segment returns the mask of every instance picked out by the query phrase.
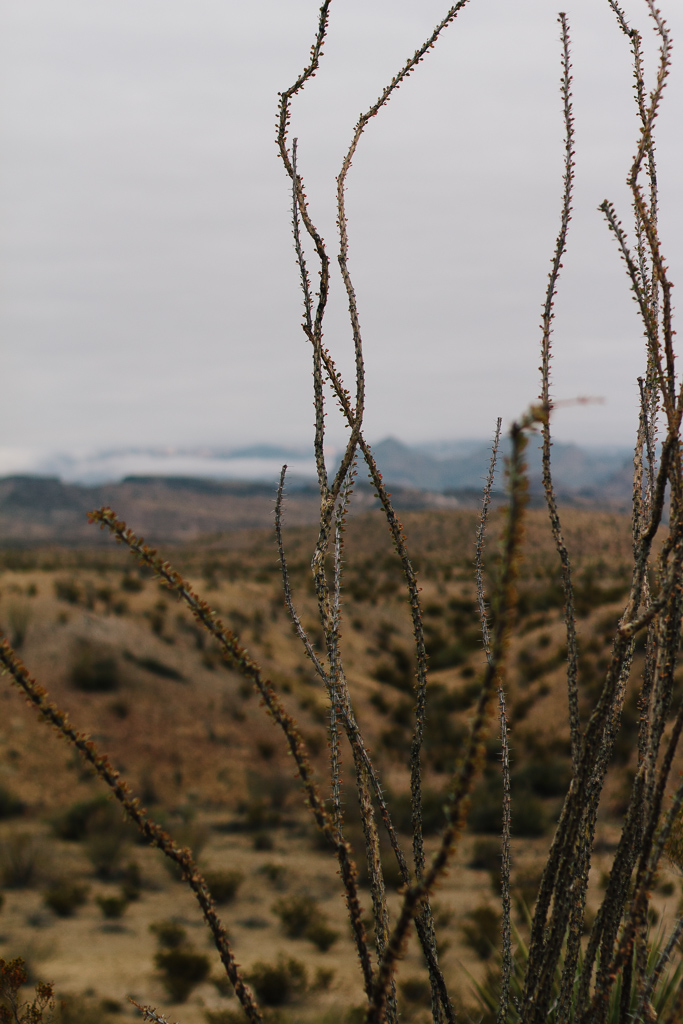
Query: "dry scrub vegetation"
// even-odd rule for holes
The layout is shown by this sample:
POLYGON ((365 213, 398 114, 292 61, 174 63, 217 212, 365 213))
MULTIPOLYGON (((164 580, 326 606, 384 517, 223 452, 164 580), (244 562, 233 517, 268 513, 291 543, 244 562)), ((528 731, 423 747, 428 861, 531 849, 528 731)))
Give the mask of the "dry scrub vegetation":
POLYGON ((565 170, 559 229, 543 306, 540 397, 511 429, 504 509, 489 507, 500 436, 498 422, 482 511, 397 515, 363 431, 365 383, 358 302, 349 271, 345 184, 364 129, 467 5, 459 1, 358 122, 337 180, 338 263, 348 305, 356 372, 352 397, 322 341, 332 262, 313 220, 289 131, 292 102, 319 68, 331 4, 325 0, 307 67, 280 99, 277 143, 292 188, 292 226, 304 307, 302 328, 312 350, 320 518, 317 528, 284 530, 286 466, 276 498, 276 539, 260 534, 174 550, 172 566, 105 507, 90 515, 131 553, 5 552, 0 611, 7 638, 0 645, 0 662, 34 710, 4 695, 5 782, 0 795, 4 941, 9 961, 0 962, 1 1020, 38 1024, 48 1012, 79 1022, 129 1012, 120 999, 130 993, 148 1020, 166 1021, 150 1004, 183 1004, 183 1020, 213 1024, 320 1019, 394 1024, 398 1019, 576 1024, 683 1019, 683 970, 678 943, 683 927, 676 865, 683 864, 683 784, 678 784, 683 681, 677 665, 683 615, 683 466, 679 436, 683 402, 674 364, 671 287, 660 245, 653 131, 669 69, 672 40, 657 8, 643 0, 660 49, 653 91, 645 90, 641 38, 614 0, 607 0, 632 56, 640 132, 628 178, 635 213, 632 245, 608 200, 600 207, 627 271, 646 341, 635 452, 632 518, 558 509, 552 480, 550 367, 553 306, 571 217, 574 157, 568 24, 561 13, 561 87, 565 132, 565 170), (330 387, 348 428, 345 452, 333 468, 325 460, 325 387, 330 387), (546 509, 530 511, 524 454, 529 442, 542 445, 546 509), (363 465, 382 511, 353 516, 353 489, 363 465), (51 1010, 49 986, 21 1004, 20 986, 43 977, 71 996, 51 1010), (28 717, 36 711, 69 745, 42 740, 28 717), (125 811, 135 831, 97 788, 102 780, 125 811))
MULTIPOLYGON (((57 703, 79 720, 174 838, 193 847, 249 977, 258 963, 273 966, 275 990, 264 998, 285 1019, 355 1019, 364 1002, 337 874, 299 797, 293 766, 254 693, 177 600, 146 571, 129 568, 119 552, 38 550, 3 552, 0 582, 0 623, 57 703), (305 967, 305 985, 298 979, 290 961, 305 967)), ((24 956, 32 977, 54 980, 59 994, 103 1021, 126 1012, 125 995, 154 1006, 185 1000, 177 1014, 190 1024, 240 1018, 193 898, 156 852, 145 846, 103 794, 99 780, 55 737, 36 743, 34 715, 8 688, 2 693, 0 842, 4 906, 0 916, 1 956, 24 956), (174 948, 207 957, 206 976, 187 980, 172 959, 157 960, 174 948), (179 981, 169 983, 164 964, 179 981)), ((507 698, 512 735, 513 853, 512 890, 515 922, 523 934, 571 770, 566 712, 566 643, 562 599, 543 510, 528 513, 527 537, 518 587, 519 623, 510 644, 507 698)), ((430 512, 404 516, 419 573, 430 669, 430 704, 424 741, 424 822, 428 850, 436 843, 450 782, 480 688, 483 664, 473 571, 476 514, 430 512)), ((380 512, 349 519, 344 585, 354 609, 344 627, 345 663, 353 674, 356 714, 375 758, 402 842, 410 842, 411 824, 405 756, 412 726, 412 632, 397 555, 376 556, 385 528, 380 512)), ((326 770, 328 709, 310 664, 288 624, 272 531, 252 531, 222 541, 173 550, 173 562, 242 638, 295 715, 321 777, 326 770)), ((459 1004, 476 1020, 482 1011, 462 967, 482 981, 496 969, 494 949, 499 935, 501 780, 499 739, 489 739, 466 835, 434 898, 441 962, 459 1004)), ((566 515, 566 533, 575 558, 578 622, 582 640, 581 701, 586 716, 611 650, 611 636, 629 580, 630 524, 623 516, 573 510, 566 515)), ((589 900, 589 919, 596 913, 637 764, 634 741, 639 716, 633 688, 600 813, 589 900)), ((315 541, 315 531, 301 527, 288 531, 289 566, 302 620, 315 635, 317 605, 305 556, 315 541)), ((429 1003, 422 956, 412 940, 400 967, 399 1000, 403 1017, 420 1017, 429 1003)), ((671 866, 661 874, 652 902, 652 920, 671 927, 680 909, 679 873, 671 866)), ((349 799, 346 832, 361 872, 363 902, 369 897, 359 814, 349 799)), ((387 843, 382 852, 391 910, 398 906, 398 876, 387 843)), ((643 671, 644 651, 637 649, 633 678, 643 671)), ((501 531, 501 510, 491 524, 492 539, 501 531)))

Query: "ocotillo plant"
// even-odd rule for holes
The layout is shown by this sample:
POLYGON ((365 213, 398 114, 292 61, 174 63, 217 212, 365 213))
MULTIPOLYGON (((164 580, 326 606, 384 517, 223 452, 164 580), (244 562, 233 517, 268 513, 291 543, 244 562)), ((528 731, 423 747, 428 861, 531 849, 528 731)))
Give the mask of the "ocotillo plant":
MULTIPOLYGON (((646 340, 633 474, 633 561, 629 594, 614 633, 611 656, 588 719, 583 726, 579 714, 579 653, 571 559, 554 490, 551 451, 551 343, 555 299, 571 221, 575 157, 569 29, 566 16, 560 13, 562 114, 565 128, 565 154, 559 230, 542 308, 540 394, 511 430, 511 452, 507 461, 507 511, 493 593, 484 594, 484 539, 500 435, 498 422, 476 544, 476 577, 485 663, 478 699, 448 792, 440 841, 428 858, 423 839, 422 749, 429 697, 428 666, 420 593, 404 532, 364 433, 365 381, 359 303, 348 266, 349 240, 344 188, 365 130, 455 21, 469 0, 458 1, 357 122, 337 179, 338 266, 348 302, 350 336, 355 358, 355 386, 348 391, 322 338, 334 260, 317 229, 289 128, 292 105, 320 68, 332 0, 324 0, 309 60, 298 78, 279 97, 277 146, 291 188, 294 247, 304 308, 303 329, 313 356, 314 445, 320 501, 319 527, 311 564, 324 647, 316 651, 298 615, 288 572, 282 517, 286 467, 282 469, 275 518, 285 599, 294 627, 327 695, 329 710, 329 777, 316 782, 297 724, 244 646, 180 575, 106 507, 90 514, 179 597, 222 648, 226 661, 256 687, 295 761, 308 808, 338 862, 366 997, 368 1024, 398 1020, 395 975, 408 930, 415 928, 428 970, 434 1022, 456 1020, 440 961, 430 897, 460 840, 487 735, 499 708, 503 785, 501 813, 502 920, 498 990, 482 990, 482 1004, 494 1010, 499 1023, 683 1020, 683 989, 673 984, 669 961, 677 951, 683 919, 654 953, 647 931, 650 894, 663 853, 680 858, 683 784, 672 790, 671 772, 683 723, 683 706, 677 709, 672 731, 664 733, 670 716, 683 613, 683 473, 680 438, 683 392, 676 379, 671 284, 660 240, 654 129, 670 67, 671 41, 667 25, 652 0, 643 0, 659 43, 655 88, 646 92, 642 39, 615 0, 606 0, 632 56, 639 130, 629 176, 634 222, 632 243, 608 199, 600 207, 625 267, 646 340), (510 832, 512 820, 505 692, 508 642, 515 625, 516 588, 527 494, 525 446, 535 430, 542 436, 544 489, 563 588, 567 654, 567 710, 571 740, 571 779, 549 852, 531 922, 528 946, 513 932, 510 909, 510 832), (410 775, 412 852, 403 850, 373 757, 355 715, 353 676, 345 670, 341 625, 344 602, 345 525, 359 460, 364 462, 386 517, 389 537, 400 559, 414 634, 414 721, 407 759, 410 775), (598 809, 631 675, 636 637, 646 636, 646 669, 638 681, 640 722, 637 739, 637 770, 602 903, 584 942, 586 900, 598 809), (352 759, 371 888, 375 948, 368 940, 358 892, 358 874, 346 836, 342 754, 352 759), (325 386, 331 387, 349 431, 342 458, 331 468, 325 456, 325 386), (380 832, 385 829, 403 881, 400 909, 393 917, 389 912, 380 847, 380 832)), ((78 732, 30 675, 6 639, 0 649, 1 664, 44 719, 68 739, 107 784, 146 838, 176 863, 200 905, 236 995, 252 1024, 263 1020, 256 997, 244 980, 207 884, 188 850, 180 849, 151 818, 94 743, 78 732)))

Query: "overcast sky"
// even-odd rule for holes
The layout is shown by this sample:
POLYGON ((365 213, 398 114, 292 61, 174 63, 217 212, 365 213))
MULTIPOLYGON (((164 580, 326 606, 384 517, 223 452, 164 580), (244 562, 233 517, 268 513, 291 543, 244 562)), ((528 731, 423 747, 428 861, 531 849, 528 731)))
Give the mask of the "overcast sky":
MULTIPOLYGON (((312 436, 311 362, 304 337, 291 234, 288 185, 274 145, 277 92, 291 84, 305 63, 317 21, 318 0, 0 0, 0 325, 3 395, 0 411, 0 450, 61 452, 148 445, 233 447, 263 441, 308 445, 312 436)), ((559 219, 562 166, 559 29, 553 0, 471 0, 436 48, 373 123, 362 140, 348 180, 350 265, 357 291, 367 364, 367 434, 372 441, 390 435, 409 441, 490 436, 497 414, 509 421, 537 397, 540 308, 559 219)), ((576 208, 556 311, 554 397, 601 396, 605 404, 558 409, 554 427, 560 440, 630 445, 637 421, 635 378, 644 368, 642 334, 623 269, 597 206, 612 198, 630 230, 629 199, 624 183, 637 136, 629 49, 605 0, 565 0, 572 30, 577 156, 576 208)), ((293 126, 314 219, 335 256, 335 178, 356 119, 447 10, 435 0, 333 0, 328 41, 320 71, 293 108, 293 126)), ((663 240, 673 280, 683 280, 683 4, 678 0, 660 2, 679 47, 658 128, 663 240)), ((326 339, 350 385, 351 347, 341 283, 335 276, 326 339)), ((624 0, 628 14, 652 37, 644 0, 624 0)), ((332 443, 344 435, 332 402, 328 426, 332 443)))

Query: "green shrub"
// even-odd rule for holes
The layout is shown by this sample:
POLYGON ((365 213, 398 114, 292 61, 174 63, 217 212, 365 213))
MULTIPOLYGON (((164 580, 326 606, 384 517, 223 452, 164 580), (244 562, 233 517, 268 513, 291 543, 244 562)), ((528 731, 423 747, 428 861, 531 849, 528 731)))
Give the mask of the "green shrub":
POLYGON ((332 984, 336 973, 333 968, 319 967, 316 968, 314 981, 311 987, 313 991, 328 991, 332 984))
POLYGON ((120 874, 121 892, 129 902, 139 900, 142 886, 142 878, 139 865, 136 861, 130 861, 120 874))
POLYGON ((239 871, 224 871, 213 871, 205 872, 204 876, 215 902, 220 905, 229 903, 233 901, 241 884, 245 878, 239 871))
POLYGON ((287 897, 283 897, 276 901, 272 908, 273 913, 280 919, 285 935, 291 938, 300 938, 305 936, 307 930, 314 921, 319 918, 320 912, 316 902, 312 897, 305 895, 292 895, 287 897))
POLYGON ((124 820, 118 807, 106 795, 89 800, 77 802, 52 821, 52 827, 56 835, 60 838, 72 841, 84 841, 87 854, 99 878, 110 878, 118 872, 121 855, 127 841, 137 834, 129 822, 124 820))
POLYGON ((96 693, 111 692, 118 689, 120 685, 119 670, 114 656, 94 646, 84 643, 80 647, 71 669, 71 683, 81 692, 96 693))
MULTIPOLYGON (((209 839, 209 830, 207 826, 193 821, 190 816, 180 823, 169 825, 167 829, 178 846, 189 848, 196 860, 209 839)), ((176 862, 164 856, 162 863, 171 877, 180 881, 182 877, 182 870, 176 862)))
POLYGON ((182 947, 185 943, 187 939, 187 933, 185 928, 177 922, 170 920, 151 923, 149 927, 151 932, 155 934, 159 945, 163 949, 176 949, 182 947))
POLYGON ((25 809, 25 803, 17 797, 3 786, 0 786, 0 820, 2 820, 21 815, 25 809))
POLYGON ((404 692, 412 693, 414 688, 415 672, 412 658, 403 648, 393 647, 386 652, 392 656, 392 662, 381 662, 375 669, 372 674, 376 680, 404 692))
POLYGON ((121 720, 127 719, 130 713, 130 703, 123 698, 117 698, 108 705, 108 710, 117 718, 121 720))
MULTIPOLYGON (((538 838, 546 833, 549 823, 548 816, 542 802, 535 797, 523 794, 515 801, 512 819, 512 835, 527 838, 538 838)), ((499 809, 499 819, 501 813, 499 809)))
POLYGON ((80 585, 73 579, 57 579, 54 584, 55 593, 57 598, 73 605, 77 605, 81 601, 82 595, 82 591, 80 585))
POLYGON ((427 978, 416 976, 412 976, 399 981, 398 985, 401 996, 406 1002, 427 1007, 431 1006, 431 987, 427 978))
POLYGON ((127 838, 124 828, 114 828, 109 831, 96 831, 88 836, 85 844, 87 855, 98 878, 107 880, 117 877, 119 873, 122 855, 124 851, 127 838))
POLYGON ((16 649, 20 649, 23 645, 33 612, 31 605, 24 600, 10 602, 7 612, 10 640, 11 645, 16 649))
POLYGON ((38 838, 28 833, 13 833, 5 837, 0 843, 0 877, 5 888, 29 888, 37 882, 41 873, 44 861, 44 850, 38 838))
POLYGON ((52 1020, 52 1024, 109 1024, 111 1019, 106 1013, 107 1009, 116 1013, 120 1013, 120 1005, 106 1000, 98 1000, 82 994, 64 994, 59 997, 52 1020))
POLYGON ((447 642, 440 636, 432 638, 426 649, 430 659, 430 668, 434 671, 460 666, 467 660, 468 652, 460 639, 447 642))
POLYGON ((466 914, 461 925, 461 929, 465 943, 483 960, 489 959, 495 951, 500 938, 501 924, 501 913, 487 904, 483 904, 466 914))
POLYGON ((468 867, 480 870, 493 871, 500 869, 502 853, 502 845, 500 840, 490 839, 477 839, 473 846, 472 855, 468 863, 468 867))
POLYGON ((73 841, 81 841, 87 836, 89 820, 105 807, 109 807, 111 805, 108 797, 104 794, 91 799, 77 802, 52 820, 52 827, 56 835, 61 839, 73 841))
POLYGON ((285 934, 291 938, 306 938, 313 942, 320 951, 327 951, 337 940, 340 934, 330 927, 327 922, 326 917, 312 897, 305 895, 294 895, 281 898, 273 905, 272 910, 280 919, 285 934))
POLYGON ((129 902, 125 895, 117 896, 98 896, 96 901, 101 910, 104 917, 108 919, 120 919, 127 909, 129 902))
POLYGON ((259 874, 263 874, 276 889, 281 889, 285 887, 285 878, 288 871, 283 864, 272 862, 266 862, 257 869, 259 874))
MULTIPOLYGON (((564 796, 568 789, 571 778, 571 772, 568 762, 559 758, 544 760, 532 760, 512 774, 511 784, 517 791, 526 790, 539 797, 557 797, 564 796)), ((525 798, 520 792, 518 801, 522 803, 525 798)))
POLYGON ((511 882, 511 891, 517 912, 521 920, 525 920, 529 911, 533 910, 541 883, 542 873, 539 868, 530 867, 516 872, 511 882))
POLYGON ((126 572, 122 578, 121 583, 121 589, 129 593, 137 593, 142 591, 144 584, 140 577, 129 572, 126 572))
POLYGON ((272 837, 268 832, 262 831, 257 831, 253 837, 253 848, 257 851, 270 851, 274 849, 274 841, 272 837))
MULTIPOLYGON (((498 785, 491 786, 489 780, 485 780, 475 788, 468 818, 468 827, 471 832, 482 834, 499 835, 501 828, 502 798, 502 784, 498 793, 498 785)), ((515 827, 516 823, 517 808, 515 804, 515 827)))
POLYGON ((210 970, 210 962, 208 956, 186 948, 179 947, 164 949, 155 954, 155 964, 162 974, 162 983, 172 1000, 179 1003, 185 1002, 195 987, 208 977, 210 970))
MULTIPOLYGON (((425 835, 435 834, 443 828, 446 820, 445 809, 447 802, 447 794, 424 785, 422 790, 423 802, 422 816, 423 824, 423 831, 425 835)), ((400 833, 407 835, 412 835, 411 799, 409 794, 401 794, 390 799, 390 805, 395 826, 400 833)))
POLYGON ((304 964, 292 958, 286 958, 281 955, 275 965, 257 961, 246 975, 247 980, 253 987, 259 999, 268 1006, 280 1006, 305 993, 307 988, 307 972, 304 964))
POLYGON ((84 905, 87 900, 88 887, 71 880, 62 880, 55 883, 43 893, 43 901, 47 907, 60 917, 70 917, 74 915, 77 909, 84 905))
POLYGON ((340 933, 331 927, 323 920, 314 920, 308 927, 305 933, 305 937, 309 940, 322 952, 327 952, 338 939, 340 933))

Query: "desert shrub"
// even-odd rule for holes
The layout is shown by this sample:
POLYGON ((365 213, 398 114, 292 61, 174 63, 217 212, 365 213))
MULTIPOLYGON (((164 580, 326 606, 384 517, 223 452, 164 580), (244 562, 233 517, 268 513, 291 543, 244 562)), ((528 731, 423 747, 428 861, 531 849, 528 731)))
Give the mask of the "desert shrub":
POLYGON ((481 870, 492 871, 500 870, 501 856, 502 856, 501 841, 493 839, 478 839, 473 843, 472 854, 468 863, 469 867, 481 870))
POLYGON ((387 701, 383 694, 379 691, 375 691, 370 697, 370 704, 374 706, 381 714, 386 715, 390 712, 391 706, 387 701))
POLYGON ((265 828, 271 828, 276 826, 280 823, 281 815, 277 809, 273 808, 269 800, 262 798, 251 798, 238 803, 237 811, 244 816, 245 827, 249 830, 261 831, 265 828))
POLYGON ((538 867, 532 867, 516 871, 511 882, 511 890, 517 912, 521 920, 526 920, 529 911, 532 910, 537 898, 542 874, 538 867))
POLYGON ((92 828, 85 841, 85 850, 97 877, 106 880, 117 877, 120 871, 122 857, 124 853, 128 839, 128 830, 122 821, 109 823, 109 827, 92 828))
POLYGON ((97 896, 96 901, 104 917, 108 919, 120 919, 125 912, 129 904, 129 899, 123 894, 119 896, 97 896))
POLYGON ((578 616, 583 617, 589 615, 591 611, 603 605, 622 600, 628 591, 628 586, 622 581, 605 586, 601 581, 602 574, 597 566, 587 566, 581 574, 574 591, 575 607, 578 616))
POLYGON ((332 985, 337 972, 332 968, 326 968, 318 965, 315 972, 314 980, 311 986, 311 991, 328 991, 332 985))
POLYGON ((47 907, 60 917, 72 917, 78 909, 86 903, 88 894, 88 887, 73 880, 65 879, 53 883, 43 894, 43 901, 47 907))
POLYGON ((185 1002, 195 987, 208 977, 210 970, 210 962, 207 956, 187 948, 178 947, 161 950, 155 954, 154 962, 161 975, 162 983, 173 1001, 179 1003, 185 1002))
POLYGON ((567 650, 566 645, 561 645, 552 655, 539 654, 537 650, 530 647, 521 648, 518 653, 517 660, 520 676, 520 684, 524 686, 553 671, 566 662, 567 658, 567 650))
POLYGON ((140 897, 143 882, 140 867, 136 861, 133 860, 128 862, 125 866, 119 873, 119 880, 122 893, 129 902, 137 901, 140 897))
POLYGON ((124 698, 117 698, 108 705, 108 709, 111 713, 113 715, 120 720, 124 720, 128 718, 131 710, 130 703, 124 698))
POLYGON ((80 603, 83 595, 81 587, 75 579, 56 579, 54 585, 55 593, 57 598, 70 604, 75 605, 80 603))
POLYGON ((167 603, 162 599, 157 601, 154 607, 145 611, 144 614, 148 620, 153 634, 157 636, 162 637, 166 623, 167 603))
POLYGON ((99 877, 110 878, 117 872, 126 843, 137 834, 130 823, 124 820, 118 807, 106 795, 91 799, 77 802, 52 820, 52 827, 56 835, 62 839, 77 842, 84 842, 86 853, 99 877))
POLYGON ((305 937, 310 941, 322 952, 326 952, 336 943, 340 933, 329 925, 325 920, 318 919, 312 921, 307 928, 305 932, 305 937))
POLYGON ((543 804, 538 798, 525 794, 521 794, 516 801, 512 825, 512 834, 524 838, 537 838, 545 834, 550 824, 549 817, 543 804))
MULTIPOLYGON (((453 719, 452 711, 461 708, 464 699, 468 706, 473 702, 464 696, 464 691, 451 691, 441 690, 436 693, 431 712, 426 723, 424 738, 425 756, 435 772, 451 774, 462 754, 464 742, 467 736, 467 725, 453 719)), ((472 693, 471 687, 465 689, 472 693)), ((475 683, 477 691, 480 687, 475 683)))
POLYGON ((25 806, 24 802, 4 786, 0 786, 0 820, 3 820, 21 815, 25 811, 25 806))
POLYGON ((23 646, 31 619, 33 614, 33 610, 29 602, 21 600, 17 600, 9 603, 7 614, 7 619, 9 627, 10 641, 12 645, 15 649, 19 649, 23 646))
POLYGON ((391 657, 392 661, 384 661, 377 665, 372 673, 373 678, 400 691, 412 693, 414 685, 414 665, 411 657, 402 647, 394 646, 386 650, 391 657))
POLYGON ((127 572, 125 572, 121 580, 121 589, 129 593, 140 593, 145 585, 138 575, 127 572))
MULTIPOLYGON (((496 835, 500 834, 502 795, 502 780, 500 776, 487 769, 481 782, 475 790, 468 820, 469 831, 480 834, 496 835)), ((541 800, 527 790, 515 791, 516 798, 512 815, 512 835, 525 838, 534 838, 545 834, 549 824, 548 815, 541 800)))
POLYGON ((316 900, 306 895, 292 895, 278 899, 272 908, 273 913, 279 918, 285 935, 291 938, 300 938, 305 935, 309 927, 319 916, 320 912, 316 900))
POLYGON ((150 924, 149 929, 156 936, 158 944, 162 949, 174 949, 182 947, 187 942, 187 933, 185 928, 177 922, 172 920, 165 920, 150 924))
POLYGON ((273 850, 275 845, 272 837, 267 831, 257 831, 253 837, 253 846, 254 850, 264 852, 273 850))
POLYGON ((276 889, 285 887, 285 881, 287 874, 287 870, 284 864, 272 862, 266 862, 257 869, 259 874, 263 874, 276 889))
POLYGON ((496 835, 500 834, 501 811, 502 801, 502 784, 498 778, 492 778, 488 776, 476 787, 472 800, 472 804, 468 818, 468 828, 472 833, 496 835))
POLYGON ((559 757, 545 760, 531 760, 512 774, 512 784, 518 793, 527 791, 541 798, 564 796, 571 780, 571 771, 567 762, 559 757))
POLYGON ((412 976, 400 980, 398 985, 400 994, 405 1001, 412 1004, 423 1006, 431 1006, 431 987, 427 978, 418 976, 412 976))
POLYGON ((440 670, 460 666, 467 660, 468 654, 467 647, 463 644, 462 639, 449 640, 440 633, 434 632, 426 643, 427 654, 429 655, 431 670, 440 670))
POLYGON ((272 908, 273 913, 279 918, 284 932, 289 938, 305 938, 313 942, 320 951, 326 951, 334 944, 339 937, 339 933, 327 924, 326 917, 318 905, 316 900, 306 895, 292 895, 287 897, 283 897, 276 901, 272 908))
MULTIPOLYGON (((179 820, 167 823, 167 830, 178 846, 189 848, 192 852, 194 857, 198 857, 208 841, 210 833, 207 826, 194 820, 192 812, 179 820)), ((178 864, 168 858, 164 858, 163 863, 165 869, 171 877, 180 881, 182 877, 182 871, 178 864)))
MULTIPOLYGON (((424 786, 422 790, 423 804, 422 816, 423 820, 423 830, 425 835, 436 834, 442 830, 446 819, 445 808, 448 802, 447 793, 424 786)), ((388 794, 395 826, 402 834, 410 835, 412 831, 412 820, 411 803, 409 794, 400 794, 392 796, 388 794)))
POLYGON ((99 1000, 87 994, 60 994, 56 1002, 53 1020, 53 1024, 111 1024, 112 1018, 108 1013, 120 1014, 121 1008, 120 1004, 107 1000, 99 1000))
POLYGON ((39 839, 30 833, 19 832, 6 835, 0 842, 0 877, 5 888, 29 888, 38 882, 44 865, 44 849, 39 839))
POLYGON ((222 870, 220 871, 211 871, 205 872, 205 878, 213 897, 217 904, 226 904, 234 900, 238 890, 245 877, 239 871, 222 870))
POLYGON ((304 964, 296 959, 285 957, 281 955, 276 964, 270 964, 260 961, 254 963, 246 975, 247 980, 253 987, 258 997, 268 1006, 279 1006, 305 994, 308 985, 307 972, 304 964))
POLYGON ((52 827, 56 835, 61 839, 73 841, 81 841, 87 836, 89 821, 105 808, 110 807, 110 801, 105 793, 89 800, 79 801, 52 819, 52 827))
POLYGON ((465 943, 483 960, 489 959, 495 951, 500 937, 501 923, 501 913, 487 904, 483 904, 466 913, 461 928, 465 943))
POLYGON ((81 643, 71 667, 71 682, 76 689, 89 693, 100 693, 111 692, 118 689, 120 685, 120 678, 116 658, 105 650, 87 643, 81 643))

